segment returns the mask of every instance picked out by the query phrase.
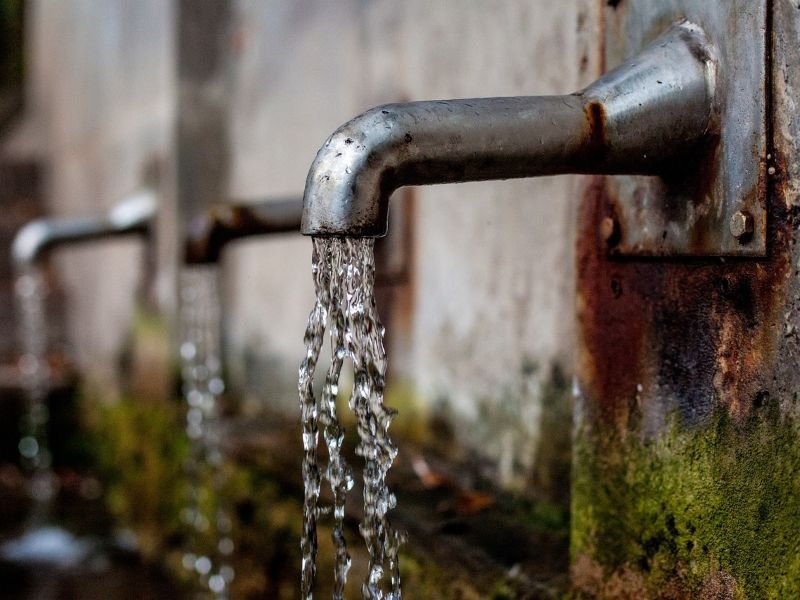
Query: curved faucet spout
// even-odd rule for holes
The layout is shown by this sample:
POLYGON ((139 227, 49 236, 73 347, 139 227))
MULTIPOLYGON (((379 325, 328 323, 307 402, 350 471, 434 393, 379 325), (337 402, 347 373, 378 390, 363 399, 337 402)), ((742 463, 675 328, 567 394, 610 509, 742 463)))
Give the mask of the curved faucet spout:
POLYGON ((307 235, 378 237, 386 233, 389 195, 400 186, 449 183, 575 173, 596 174, 661 174, 673 159, 713 135, 715 54, 699 28, 684 21, 671 29, 641 53, 579 93, 561 96, 488 98, 390 104, 369 110, 341 127, 326 142, 317 155, 307 176, 301 232, 307 235))
POLYGON ((218 262, 223 248, 229 243, 241 238, 299 231, 303 206, 302 198, 274 199, 257 202, 237 203, 221 203, 212 207, 208 211, 191 222, 185 243, 184 257, 186 264, 206 264, 218 262))
POLYGON ((23 226, 15 236, 12 246, 12 259, 17 270, 23 270, 35 264, 49 251, 58 246, 94 240, 135 234, 144 235, 149 232, 156 213, 157 203, 155 192, 146 188, 132 194, 112 208, 107 214, 96 216, 43 218, 34 220, 23 226))

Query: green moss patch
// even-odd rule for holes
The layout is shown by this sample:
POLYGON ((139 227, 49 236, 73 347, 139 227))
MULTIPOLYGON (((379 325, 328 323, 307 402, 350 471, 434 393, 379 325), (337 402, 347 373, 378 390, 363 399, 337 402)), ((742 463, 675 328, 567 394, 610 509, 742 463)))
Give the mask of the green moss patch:
POLYGON ((738 598, 800 598, 800 425, 763 409, 745 424, 735 424, 722 412, 703 428, 688 429, 675 422, 655 440, 631 433, 624 437, 583 428, 576 441, 572 509, 572 545, 573 579, 579 597, 629 597, 624 590, 643 589, 649 597, 738 598), (628 581, 625 585, 611 585, 614 581, 628 581))

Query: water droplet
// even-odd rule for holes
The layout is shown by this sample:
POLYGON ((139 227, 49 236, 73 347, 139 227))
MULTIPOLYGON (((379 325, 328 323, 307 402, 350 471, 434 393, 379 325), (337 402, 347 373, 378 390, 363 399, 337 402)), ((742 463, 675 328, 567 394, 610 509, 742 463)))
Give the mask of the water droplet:
POLYGON ((197 350, 196 346, 190 342, 185 342, 180 346, 180 351, 181 357, 185 360, 192 360, 196 356, 197 350))
POLYGON ((26 436, 21 439, 18 445, 19 452, 24 458, 33 459, 39 453, 39 446, 38 442, 34 437, 26 436))
POLYGON ((195 554, 187 553, 182 556, 182 565, 185 569, 189 570, 193 570, 195 564, 196 558, 195 554))
POLYGON ((211 560, 205 556, 200 556, 195 562, 194 567, 197 572, 202 575, 206 575, 210 572, 212 565, 211 560))
POLYGON ((220 575, 214 575, 209 578, 208 586, 211 591, 215 593, 220 593, 224 591, 226 586, 226 582, 224 578, 220 575))
POLYGON ((234 549, 234 541, 230 538, 226 537, 219 540, 218 549, 220 553, 227 556, 233 553, 234 549))
POLYGON ((227 565, 223 565, 220 569, 220 575, 224 578, 226 582, 230 584, 234 580, 235 576, 235 572, 232 566, 227 565))
POLYGON ((225 390, 225 385, 222 379, 218 377, 213 377, 209 382, 208 388, 211 393, 215 395, 221 395, 225 390))
POLYGON ((196 408, 191 408, 187 413, 187 421, 190 426, 195 426, 199 427, 203 421, 203 416, 201 411, 196 408))
POLYGON ((201 405, 203 397, 202 393, 198 390, 193 389, 186 393, 187 403, 192 407, 197 407, 201 405))

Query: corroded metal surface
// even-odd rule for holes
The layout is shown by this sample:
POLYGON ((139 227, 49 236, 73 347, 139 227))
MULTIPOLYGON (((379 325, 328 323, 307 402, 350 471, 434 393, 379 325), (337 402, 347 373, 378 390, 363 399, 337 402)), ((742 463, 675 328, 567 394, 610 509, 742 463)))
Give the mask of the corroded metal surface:
POLYGON ((657 175, 696 152, 713 138, 714 51, 703 31, 689 22, 680 22, 624 63, 581 92, 562 96, 480 98, 388 104, 371 109, 340 127, 320 149, 308 173, 304 198, 303 233, 311 236, 384 236, 389 197, 398 187, 543 176, 569 173, 638 174, 657 175))
POLYGON ((783 331, 783 293, 792 270, 789 250, 793 218, 784 205, 773 198, 769 241, 773 249, 770 259, 737 259, 657 260, 617 259, 608 256, 606 241, 596 224, 617 209, 615 199, 609 192, 611 178, 596 178, 588 189, 580 217, 578 251, 578 311, 581 340, 579 370, 582 403, 604 422, 615 422, 623 431, 634 413, 644 420, 645 431, 658 432, 668 417, 677 412, 686 423, 701 423, 717 406, 724 406, 735 418, 745 418, 761 390, 770 383, 770 372, 783 331))
POLYGON ((204 264, 217 262, 224 247, 229 243, 243 238, 284 233, 299 232, 302 209, 302 198, 294 199, 272 199, 259 202, 237 203, 221 203, 213 206, 189 224, 184 249, 184 259, 187 264, 204 264))
MULTIPOLYGON (((796 213, 786 202, 786 194, 792 184, 786 173, 790 162, 779 144, 771 147, 771 176, 767 178, 767 142, 766 74, 737 80, 734 99, 723 94, 720 101, 726 106, 735 100, 748 110, 721 125, 724 143, 719 143, 719 165, 705 174, 710 178, 697 184, 708 193, 703 201, 723 192, 726 199, 706 218, 696 220, 691 199, 681 212, 656 194, 669 188, 664 181, 639 177, 607 177, 594 179, 585 196, 578 231, 578 309, 581 340, 579 370, 581 404, 624 429, 631 415, 638 414, 646 431, 659 431, 668 415, 677 412, 686 423, 700 423, 721 405, 735 418, 745 418, 761 393, 773 384, 772 373, 784 339, 787 286, 792 273, 791 242, 796 213), (732 156, 733 148, 746 138, 752 143, 747 150, 732 156), (625 255, 673 256, 666 260, 648 260, 625 255), (713 257, 721 254, 742 256, 738 258, 713 257), (751 177, 752 187, 740 182, 751 177)), ((734 56, 742 49, 730 47, 737 36, 748 38, 740 44, 755 54, 739 61, 750 69, 766 65, 764 32, 767 26, 766 2, 728 3, 723 6, 679 0, 654 3, 621 2, 606 9, 606 58, 611 61, 642 44, 677 13, 701 22, 711 38, 725 39, 719 53, 734 56)), ((718 79, 725 87, 725 63, 722 59, 718 79)))
POLYGON ((625 255, 673 256, 764 256, 767 251, 766 237, 767 229, 766 194, 769 163, 767 140, 767 0, 736 0, 721 2, 702 0, 665 0, 657 1, 608 3, 606 10, 605 64, 615 65, 636 53, 676 19, 685 18, 703 28, 717 52, 714 139, 701 153, 684 155, 662 178, 638 177, 619 177, 609 182, 609 195, 615 199, 615 216, 619 221, 621 236, 613 251, 625 255), (746 238, 733 236, 729 230, 729 222, 737 211, 747 212, 753 217, 753 233, 746 238))
MULTIPOLYGON (((594 178, 583 199, 578 240, 578 303, 580 344, 576 391, 576 460, 573 465, 573 584, 587 597, 616 597, 605 593, 616 582, 635 597, 695 598, 706 597, 798 597, 798 568, 784 557, 798 555, 798 487, 800 426, 798 422, 800 275, 798 156, 800 152, 800 122, 797 117, 800 64, 797 41, 800 30, 800 11, 796 2, 770 2, 772 37, 768 144, 773 172, 765 187, 765 207, 769 215, 765 231, 767 257, 685 257, 655 260, 608 255, 607 227, 598 226, 620 207, 611 179, 594 178)), ((746 219, 725 223, 732 237, 750 229, 746 219)), ((634 6, 623 0, 617 9, 634 6)))
MULTIPOLYGON (((765 200, 754 219, 753 243, 760 234, 770 254, 766 257, 688 257, 663 260, 651 260, 609 255, 608 247, 624 248, 624 242, 609 236, 610 222, 620 227, 624 238, 627 223, 618 216, 632 206, 620 194, 620 178, 616 177, 595 178, 587 190, 580 217, 578 240, 578 309, 581 340, 579 370, 581 404, 624 427, 629 414, 641 414, 649 431, 657 431, 666 415, 676 410, 687 423, 698 423, 721 405, 736 419, 745 418, 763 394, 789 393, 788 375, 777 377, 775 373, 787 367, 787 345, 795 344, 794 326, 787 321, 793 307, 795 232, 798 220, 796 183, 792 176, 797 154, 792 80, 796 77, 797 50, 789 33, 777 38, 775 73, 769 78, 777 83, 767 129, 778 133, 771 142, 771 178, 758 181, 765 200), (769 221, 762 221, 768 211, 769 221)), ((641 19, 639 4, 622 2, 607 12, 609 33, 634 17, 641 19)), ((748 234, 749 223, 734 212, 718 227, 734 241, 737 233, 748 234)), ((790 30, 792 12, 782 17, 780 29, 790 30)), ((708 239, 695 238, 692 252, 700 252, 708 239)), ((738 190, 744 203, 751 197, 743 190, 738 190)), ((749 3, 751 10, 762 3, 749 3)), ((742 210, 743 215, 754 216, 750 211, 742 210)))

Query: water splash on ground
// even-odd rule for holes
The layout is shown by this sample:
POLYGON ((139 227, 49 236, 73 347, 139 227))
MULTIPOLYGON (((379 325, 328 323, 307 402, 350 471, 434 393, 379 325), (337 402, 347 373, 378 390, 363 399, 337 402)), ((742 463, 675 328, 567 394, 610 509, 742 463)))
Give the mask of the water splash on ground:
POLYGON ((189 455, 184 463, 187 477, 186 505, 181 512, 181 518, 189 530, 183 562, 184 567, 195 574, 202 586, 217 600, 228 599, 234 575, 231 559, 234 548, 231 532, 232 520, 228 508, 222 502, 225 481, 224 458, 221 446, 221 396, 225 390, 221 362, 219 271, 215 264, 185 268, 181 277, 181 308, 182 342, 180 350, 184 397, 186 401, 186 432, 190 442, 189 455))
POLYGON ((384 331, 377 314, 374 293, 374 269, 373 239, 314 238, 313 243, 312 270, 317 295, 305 335, 306 355, 300 368, 299 389, 303 433, 303 475, 305 487, 304 530, 301 542, 302 553, 301 598, 312 599, 316 569, 317 541, 316 520, 329 511, 318 503, 323 476, 330 484, 333 498, 333 541, 336 549, 335 598, 341 599, 350 563, 344 532, 344 508, 346 494, 353 486, 352 472, 341 453, 345 433, 336 413, 339 380, 344 360, 349 359, 353 363, 354 383, 348 405, 356 416, 359 441, 355 453, 363 458, 364 516, 359 528, 370 555, 368 576, 362 587, 363 598, 394 600, 402 597, 398 557, 401 535, 391 527, 387 514, 397 502, 384 480, 398 452, 387 433, 394 413, 384 405, 386 355, 383 344, 384 331), (331 344, 331 363, 319 398, 314 394, 313 381, 327 327, 331 344), (328 462, 324 471, 320 470, 317 453, 320 424, 327 448, 328 462))

